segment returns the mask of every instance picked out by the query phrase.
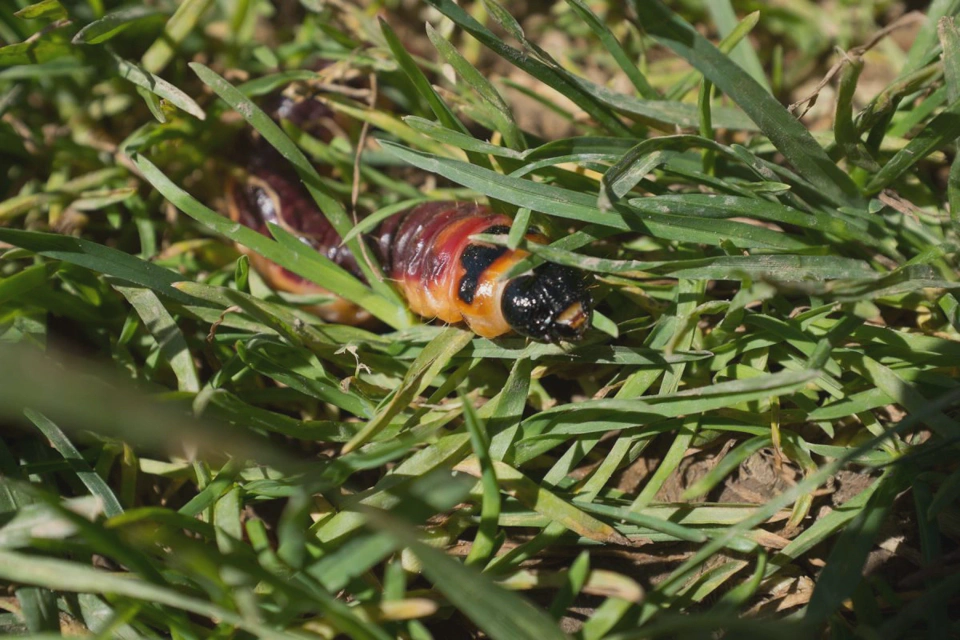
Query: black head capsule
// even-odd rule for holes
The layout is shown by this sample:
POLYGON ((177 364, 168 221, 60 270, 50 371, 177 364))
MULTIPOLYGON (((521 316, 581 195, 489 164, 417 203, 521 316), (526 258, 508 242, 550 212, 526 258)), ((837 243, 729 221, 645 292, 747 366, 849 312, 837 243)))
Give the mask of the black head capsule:
POLYGON ((501 302, 503 316, 512 329, 518 333, 536 340, 554 343, 579 340, 590 326, 592 317, 592 301, 588 288, 593 280, 582 271, 566 266, 547 263, 535 269, 531 275, 520 276, 510 281, 504 290, 501 302))

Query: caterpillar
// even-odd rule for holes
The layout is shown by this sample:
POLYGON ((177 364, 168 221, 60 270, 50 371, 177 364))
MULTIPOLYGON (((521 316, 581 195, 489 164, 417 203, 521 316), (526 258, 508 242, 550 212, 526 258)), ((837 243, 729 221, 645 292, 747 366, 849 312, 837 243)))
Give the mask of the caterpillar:
MULTIPOLYGON (((590 326, 592 318, 591 279, 584 271, 547 262, 527 273, 507 280, 501 277, 530 253, 471 240, 473 234, 508 234, 513 221, 480 205, 466 202, 442 201, 421 204, 382 221, 364 240, 382 265, 385 275, 394 281, 415 314, 449 323, 465 322, 476 334, 492 339, 512 331, 541 342, 578 341, 590 326)), ((255 144, 246 169, 228 182, 226 196, 228 217, 269 236, 268 223, 281 226, 357 277, 363 279, 356 257, 350 252, 289 167, 269 145, 255 144)), ((297 293, 324 293, 322 287, 292 273, 248 250, 252 265, 274 289, 297 293)), ((357 323, 365 319, 360 309, 340 299, 317 310, 319 315, 333 322, 357 323)), ((529 228, 526 240, 543 244, 549 240, 537 228, 529 228)))

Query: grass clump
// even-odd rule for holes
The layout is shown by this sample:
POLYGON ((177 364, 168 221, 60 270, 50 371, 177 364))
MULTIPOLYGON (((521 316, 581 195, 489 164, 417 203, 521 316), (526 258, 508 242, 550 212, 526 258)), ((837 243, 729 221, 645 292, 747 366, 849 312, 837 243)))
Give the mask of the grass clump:
POLYGON ((506 8, 495 2, 186 2, 150 5, 22 0, 0 10, 0 358, 0 586, 0 630, 12 634, 200 638, 617 638, 733 636, 936 637, 956 635, 957 465, 960 335, 956 153, 959 87, 957 2, 937 0, 917 14, 896 2, 777 6, 748 14, 741 3, 633 1, 623 9, 581 0, 506 8), (321 211, 356 252, 374 222, 426 198, 476 199, 515 217, 514 232, 485 240, 533 252, 517 273, 547 259, 596 274, 597 320, 582 344, 544 345, 509 337, 492 341, 416 319, 371 261, 361 281, 301 243, 288 228, 261 235, 222 216, 225 178, 242 164, 251 135, 272 146, 297 173, 321 211), (325 323, 304 309, 319 298, 273 293, 232 243, 242 245, 365 309, 377 327, 325 323), (336 114, 337 134, 329 143, 287 121, 273 122, 265 106, 278 90, 322 101, 336 114), (552 245, 530 245, 521 234, 531 223, 552 232, 552 245))

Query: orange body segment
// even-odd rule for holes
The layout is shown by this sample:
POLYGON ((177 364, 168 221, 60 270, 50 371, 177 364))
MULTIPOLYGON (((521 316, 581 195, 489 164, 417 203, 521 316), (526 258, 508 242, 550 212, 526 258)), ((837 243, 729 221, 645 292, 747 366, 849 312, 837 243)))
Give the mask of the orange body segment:
MULTIPOLYGON (((465 322, 477 335, 490 338, 509 333, 511 329, 502 312, 501 301, 507 282, 503 277, 513 266, 529 255, 527 251, 506 249, 472 241, 471 236, 491 231, 505 232, 513 222, 508 217, 491 213, 483 207, 466 203, 438 203, 448 208, 441 213, 429 210, 412 212, 409 219, 402 224, 400 234, 411 233, 418 236, 413 250, 393 257, 394 275, 413 312, 428 318, 436 318, 449 323, 465 322), (464 256, 466 250, 484 247, 491 259, 481 265, 465 263, 464 256), (432 228, 438 214, 450 218, 432 228), (463 281, 472 278, 467 285, 463 281)), ((547 239, 538 233, 530 233, 525 237, 530 241, 544 243, 547 239)))
MULTIPOLYGON (((478 204, 462 202, 428 202, 387 219, 366 238, 387 275, 396 283, 412 311, 421 316, 453 324, 463 322, 481 337, 494 338, 517 329, 504 315, 504 294, 510 282, 504 277, 517 263, 529 256, 529 252, 473 241, 472 236, 483 233, 506 234, 513 221, 478 204)), ((358 277, 363 277, 354 258, 339 242, 339 238, 321 214, 299 191, 302 187, 262 168, 257 177, 240 186, 231 182, 227 196, 230 218, 268 234, 267 223, 278 224, 293 231, 323 254, 358 277)), ((251 252, 241 249, 250 256, 255 267, 277 290, 300 293, 324 293, 322 288, 251 252)), ((329 321, 357 324, 369 316, 353 304, 339 300, 311 309, 329 321)), ((585 307, 575 305, 568 309, 551 310, 559 322, 577 333, 587 320, 585 307)), ((548 239, 535 230, 525 235, 528 241, 545 244, 548 239)))

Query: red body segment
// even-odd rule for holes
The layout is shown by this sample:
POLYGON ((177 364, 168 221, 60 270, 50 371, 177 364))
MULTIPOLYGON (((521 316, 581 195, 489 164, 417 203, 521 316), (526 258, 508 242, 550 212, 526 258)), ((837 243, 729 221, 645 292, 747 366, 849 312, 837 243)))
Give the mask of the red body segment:
MULTIPOLYGON (((500 312, 499 297, 504 284, 494 278, 482 277, 469 304, 459 294, 460 283, 465 274, 461 259, 464 251, 471 242, 470 237, 496 226, 510 226, 511 220, 505 216, 494 214, 483 206, 460 202, 436 202, 421 205, 395 218, 396 232, 380 235, 381 239, 389 238, 392 242, 381 243, 380 251, 384 258, 384 267, 398 285, 414 312, 427 318, 437 318, 450 323, 464 321, 479 334, 486 337, 495 337, 511 330, 500 312)), ((526 252, 508 252, 505 256, 514 254, 510 264, 524 256, 526 252)))
MULTIPOLYGON (((416 314, 450 323, 465 322, 479 335, 492 338, 512 331, 542 341, 579 340, 590 325, 591 312, 590 279, 576 269, 547 263, 507 281, 503 276, 529 253, 471 241, 472 236, 482 233, 507 233, 512 222, 508 217, 494 213, 482 205, 464 202, 428 202, 388 218, 364 238, 388 278, 394 281, 416 314)), ((299 179, 279 153, 259 137, 251 137, 238 152, 247 162, 227 184, 227 207, 230 218, 269 236, 269 223, 277 225, 294 234, 336 264, 363 280, 356 257, 348 250, 299 179)), ((288 119, 321 140, 330 140, 335 114, 318 100, 299 100, 276 95, 268 109, 276 119, 288 119)), ((329 293, 323 288, 242 247, 259 273, 277 290, 298 293, 329 293)), ((368 313, 339 297, 335 302, 310 309, 329 321, 358 324, 371 318, 368 313)), ((525 235, 528 241, 545 244, 548 240, 537 231, 525 235)))
MULTIPOLYGON (((471 203, 446 201, 425 203, 387 219, 366 238, 388 278, 395 281, 413 311, 427 318, 437 318, 448 323, 464 322, 482 337, 495 337, 511 331, 501 311, 501 298, 506 282, 500 278, 514 264, 528 255, 525 251, 506 251, 480 273, 471 299, 466 301, 460 294, 461 281, 467 273, 461 259, 467 247, 475 244, 470 238, 493 227, 509 227, 512 222, 508 217, 493 213, 485 207, 471 203)), ((302 238, 318 251, 358 277, 363 278, 353 255, 341 244, 339 237, 300 184, 266 167, 260 167, 256 176, 250 175, 244 183, 230 182, 227 195, 229 214, 232 219, 269 236, 267 222, 277 224, 302 238)), ((251 252, 247 252, 254 266, 272 286, 279 290, 297 293, 327 293, 324 289, 251 252)), ((335 322, 361 322, 369 317, 354 305, 339 301, 314 309, 322 317, 335 322)), ((546 242, 539 234, 527 234, 528 240, 546 242)))

